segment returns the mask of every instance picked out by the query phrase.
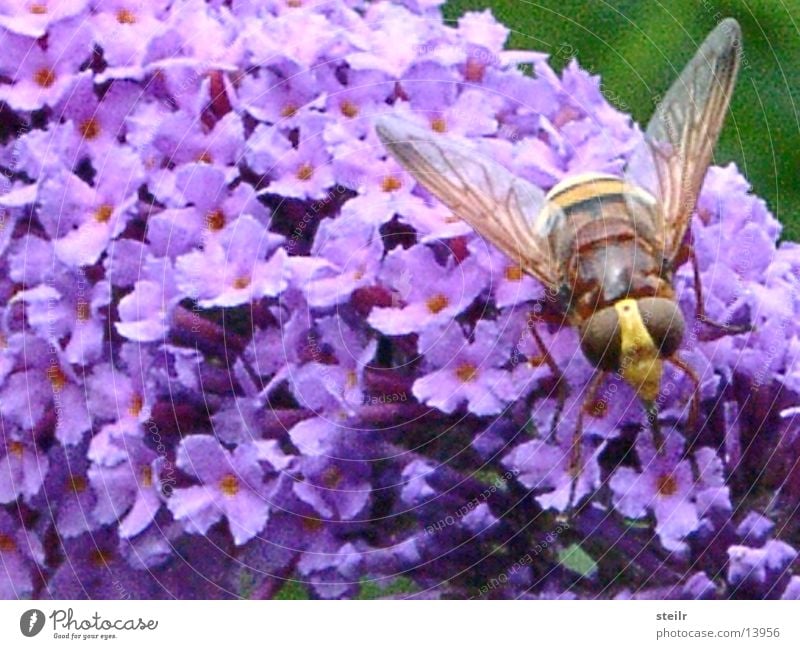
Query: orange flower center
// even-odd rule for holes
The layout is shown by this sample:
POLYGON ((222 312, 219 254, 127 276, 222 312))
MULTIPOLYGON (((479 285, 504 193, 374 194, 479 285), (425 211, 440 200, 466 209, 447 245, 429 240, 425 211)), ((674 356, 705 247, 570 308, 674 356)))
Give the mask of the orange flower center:
POLYGON ((443 133, 447 132, 447 124, 444 118, 434 118, 431 122, 431 129, 435 132, 439 133, 443 133))
POLYGON ((58 392, 63 389, 67 382, 67 377, 61 368, 57 365, 50 365, 46 371, 46 375, 50 382, 54 392, 58 392))
POLYGON ((72 490, 74 493, 79 494, 85 492, 87 488, 87 482, 85 477, 78 475, 71 475, 67 481, 67 489, 72 490))
POLYGON ((433 314, 437 314, 447 307, 449 303, 448 299, 445 295, 441 294, 437 294, 427 299, 426 304, 429 311, 433 314))
POLYGON ((381 187, 382 191, 388 193, 393 192, 398 190, 402 187, 402 183, 401 179, 396 176, 391 175, 384 177, 381 183, 381 187))
POLYGON ((678 491, 678 485, 676 479, 672 474, 660 476, 657 482, 657 488, 660 495, 667 496, 672 496, 678 491))
POLYGON ((141 485, 148 488, 153 485, 153 477, 152 466, 147 465, 142 468, 141 473, 141 485))
POLYGON ((519 281, 523 278, 523 273, 521 267, 517 266, 508 266, 505 271, 505 278, 509 281, 519 281))
POLYGON ((90 563, 96 567, 101 568, 107 567, 114 557, 113 552, 96 548, 90 553, 90 563))
POLYGON ((298 111, 298 107, 293 104, 287 104, 282 108, 281 112, 281 116, 287 118, 295 116, 298 111))
POLYGON ((332 466, 325 470, 322 476, 322 482, 324 486, 330 489, 336 489, 341 483, 343 477, 341 472, 336 466, 332 466))
POLYGON ((10 454, 17 456, 15 457, 21 458, 23 454, 24 450, 24 446, 21 442, 17 441, 12 441, 8 446, 8 450, 10 454))
POLYGON ((97 119, 93 118, 86 119, 79 126, 79 130, 84 139, 91 140, 97 138, 100 133, 100 125, 97 119))
POLYGON ((241 276, 234 279, 233 284, 234 289, 244 289, 248 287, 252 279, 248 276, 241 276))
POLYGON ((116 19, 119 24, 134 24, 137 22, 137 18, 135 14, 131 11, 127 9, 119 9, 116 14, 116 19))
POLYGON ((596 418, 604 418, 608 412, 607 404, 602 398, 597 398, 584 404, 584 411, 589 415, 596 418))
POLYGON ((465 80, 472 82, 479 82, 483 80, 486 67, 485 64, 472 58, 469 58, 466 64, 465 71, 465 80))
POLYGON ((85 322, 85 321, 89 320, 91 314, 90 311, 90 306, 88 302, 84 300, 81 300, 76 303, 76 316, 77 320, 85 322))
POLYGON ((323 524, 322 520, 315 518, 309 518, 307 517, 302 519, 302 526, 306 532, 315 533, 319 532, 322 528, 323 524))
POLYGON ((237 495, 240 489, 240 484, 238 478, 232 474, 226 474, 221 480, 219 485, 220 489, 225 496, 232 497, 237 495))
POLYGON ((112 205, 106 204, 104 203, 97 208, 93 216, 95 220, 99 223, 107 223, 110 219, 113 213, 114 209, 112 205))
POLYGON ((9 535, 0 532, 0 552, 6 553, 10 553, 16 551, 17 545, 14 539, 9 535))
POLYGON ((54 71, 49 68, 41 68, 34 73, 34 82, 42 88, 49 88, 56 82, 56 75, 54 71))
POLYGON ((298 169, 296 175, 297 179, 303 181, 307 181, 311 179, 314 173, 314 169, 311 165, 307 163, 303 163, 298 169))
POLYGON ((133 417, 138 417, 142 411, 144 403, 142 395, 135 393, 131 396, 128 408, 128 413, 133 417))
POLYGON ((197 157, 197 162, 207 163, 208 164, 212 164, 213 162, 213 158, 211 154, 207 151, 206 151, 202 153, 197 157))
POLYGON ((460 381, 465 383, 473 381, 476 377, 479 370, 473 363, 465 362, 456 367, 456 375, 460 381))
POLYGON ((343 115, 348 118, 355 118, 359 114, 359 110, 358 106, 347 100, 345 100, 340 103, 340 110, 343 115))
POLYGON ((214 231, 219 231, 225 226, 226 220, 224 212, 220 209, 216 209, 206 214, 206 225, 209 230, 214 231))
POLYGON ((36 15, 44 15, 48 13, 48 9, 45 3, 32 3, 29 7, 29 13, 36 15))

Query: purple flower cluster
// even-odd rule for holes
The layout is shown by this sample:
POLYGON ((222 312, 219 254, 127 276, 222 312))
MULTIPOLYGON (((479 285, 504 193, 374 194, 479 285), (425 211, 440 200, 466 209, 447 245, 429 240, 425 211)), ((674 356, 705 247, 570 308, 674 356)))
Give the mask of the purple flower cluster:
MULTIPOLYGON (((709 170, 692 229, 711 318, 755 325, 751 333, 716 338, 701 322, 690 328, 681 355, 700 377, 701 420, 694 431, 685 424, 692 385, 681 372, 666 373, 658 401, 665 448, 657 452, 642 407, 622 381, 612 377, 589 405, 583 391, 593 371, 579 351, 576 331, 540 321, 546 291, 418 187, 382 148, 372 126, 375 116, 392 112, 449 135, 471 137, 491 156, 546 190, 575 172, 621 172, 642 131, 602 97, 599 80, 571 63, 557 76, 543 54, 503 50, 508 31, 486 11, 444 24, 439 1, 42 0, 0 2, 0 168, 0 301, 0 598, 474 597, 741 597, 800 598, 797 558, 800 493, 800 366, 800 247, 779 240, 780 226, 733 165, 709 170), (572 468, 570 447, 580 408, 585 410, 580 472, 572 468), (563 409, 548 359, 568 378, 563 409)), ((676 281, 689 323, 695 310, 692 272, 682 267, 676 281)))

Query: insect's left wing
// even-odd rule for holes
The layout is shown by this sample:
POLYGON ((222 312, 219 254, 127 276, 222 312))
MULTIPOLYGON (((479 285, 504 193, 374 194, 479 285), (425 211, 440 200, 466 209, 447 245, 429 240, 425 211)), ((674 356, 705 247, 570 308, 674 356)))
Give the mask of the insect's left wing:
POLYGON ((501 165, 465 142, 460 143, 432 132, 395 116, 383 116, 376 121, 376 131, 386 147, 401 164, 429 191, 450 209, 527 272, 550 286, 556 287, 558 274, 547 239, 534 231, 534 222, 545 203, 545 196, 541 189, 514 175, 501 165))
POLYGON ((736 20, 729 18, 720 22, 704 41, 695 55, 658 105, 646 129, 644 142, 634 151, 626 171, 626 179, 648 190, 656 196, 660 205, 656 232, 666 260, 672 261, 679 253, 717 140, 723 124, 735 83, 740 58, 741 30, 736 20))

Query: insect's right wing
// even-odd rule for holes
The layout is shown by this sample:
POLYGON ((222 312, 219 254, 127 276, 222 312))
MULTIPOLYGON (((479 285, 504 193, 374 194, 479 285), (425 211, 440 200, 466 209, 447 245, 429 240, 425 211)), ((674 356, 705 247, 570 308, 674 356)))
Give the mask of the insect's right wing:
POLYGON ((735 19, 729 18, 722 21, 708 36, 659 104, 646 129, 644 141, 633 154, 626 170, 626 179, 650 191, 657 199, 660 207, 655 231, 666 260, 673 261, 681 249, 706 172, 729 105, 739 66, 741 39, 741 30, 735 19))
POLYGON ((488 158, 477 149, 442 136, 395 116, 383 116, 376 121, 376 131, 387 149, 414 177, 418 182, 435 196, 457 216, 463 219, 525 271, 551 287, 557 286, 558 274, 547 239, 534 231, 534 222, 545 203, 545 196, 540 188, 514 175, 498 163, 488 158))

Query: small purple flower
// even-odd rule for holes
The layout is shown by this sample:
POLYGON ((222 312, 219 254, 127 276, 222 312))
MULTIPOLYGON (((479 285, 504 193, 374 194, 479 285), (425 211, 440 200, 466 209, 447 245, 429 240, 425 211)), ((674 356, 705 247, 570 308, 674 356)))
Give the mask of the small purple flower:
POLYGON ((263 260, 267 253, 274 248, 279 238, 267 231, 253 217, 243 216, 225 228, 218 238, 207 240, 205 250, 189 252, 176 260, 176 282, 178 289, 195 300, 202 308, 236 306, 263 297, 274 297, 287 287, 287 257, 284 249, 280 248, 272 254, 269 260, 263 260))
POLYGON ((507 349, 502 334, 492 322, 482 320, 476 325, 473 342, 468 341, 455 325, 437 335, 432 333, 426 336, 423 352, 428 363, 437 368, 416 380, 413 386, 413 394, 418 400, 449 414, 466 401, 468 411, 478 415, 491 415, 500 413, 508 403, 514 400, 519 394, 518 388, 512 384, 510 373, 500 367, 508 361, 507 349))
POLYGON ((687 548, 684 538, 699 528, 702 510, 698 511, 698 495, 690 462, 682 458, 683 442, 675 435, 670 435, 665 441, 665 448, 659 452, 655 449, 650 435, 640 434, 638 438, 636 448, 642 467, 641 473, 627 466, 615 469, 609 483, 613 496, 614 507, 624 516, 635 519, 643 518, 650 509, 656 518, 655 530, 665 548, 676 551, 683 551, 687 548))
POLYGON ((421 332, 451 322, 454 317, 466 309, 484 288, 486 279, 476 263, 470 258, 458 265, 450 261, 445 267, 438 263, 431 248, 423 245, 417 245, 405 250, 399 247, 388 253, 384 262, 382 277, 393 291, 393 307, 375 307, 368 317, 369 325, 388 335, 398 335, 421 332))
POLYGON ((758 586, 765 586, 768 579, 777 579, 786 574, 787 569, 799 553, 787 543, 773 539, 766 542, 762 547, 756 548, 740 545, 733 545, 728 548, 729 563, 727 573, 728 580, 732 585, 752 584, 758 586))
POLYGON ((0 503, 11 503, 21 496, 28 502, 39 493, 49 469, 49 461, 47 456, 37 450, 32 435, 9 427, 4 427, 2 432, 3 444, 0 451, 0 495, 0 503))
POLYGON ((200 480, 201 485, 175 489, 167 504, 174 517, 181 522, 189 533, 205 534, 211 526, 224 516, 228 522, 231 533, 237 545, 241 545, 260 533, 268 519, 270 507, 264 483, 264 472, 259 462, 257 447, 252 444, 239 445, 233 452, 226 451, 213 437, 206 435, 193 435, 183 440, 179 447, 176 460, 178 468, 200 480))
POLYGON ((0 508, 0 599, 6 600, 31 598, 38 576, 42 574, 45 558, 44 550, 40 541, 35 533, 22 527, 19 522, 4 510, 0 508))
POLYGON ((0 60, 0 73, 11 80, 12 84, 0 86, 0 98, 17 110, 30 111, 53 105, 58 102, 73 82, 73 78, 92 54, 92 32, 79 15, 72 19, 59 22, 49 28, 46 50, 36 39, 8 33, 0 60))
POLYGON ((161 473, 165 460, 159 457, 136 436, 120 436, 115 440, 122 448, 125 458, 116 464, 109 466, 94 464, 88 469, 88 477, 96 496, 96 504, 92 515, 102 524, 111 524, 119 521, 119 534, 121 538, 136 536, 148 527, 163 504, 161 473))
POLYGON ((522 443, 502 459, 503 464, 517 474, 517 480, 528 489, 537 491, 536 500, 543 508, 551 508, 562 512, 575 506, 599 487, 602 478, 598 459, 605 447, 605 442, 595 446, 585 443, 581 445, 579 462, 575 463, 576 453, 572 446, 571 436, 561 435, 556 443, 537 440, 522 443))

